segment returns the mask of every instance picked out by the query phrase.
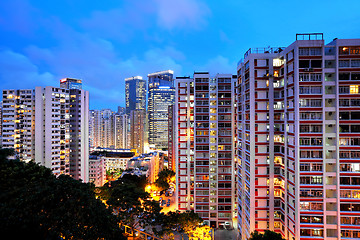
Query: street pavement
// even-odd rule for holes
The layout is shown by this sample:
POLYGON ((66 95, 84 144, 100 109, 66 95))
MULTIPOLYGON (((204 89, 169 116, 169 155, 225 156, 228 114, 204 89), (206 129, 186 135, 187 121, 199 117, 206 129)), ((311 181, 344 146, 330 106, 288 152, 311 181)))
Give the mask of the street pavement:
POLYGON ((223 229, 219 229, 215 231, 215 240, 236 240, 236 231, 232 229, 232 230, 223 229))

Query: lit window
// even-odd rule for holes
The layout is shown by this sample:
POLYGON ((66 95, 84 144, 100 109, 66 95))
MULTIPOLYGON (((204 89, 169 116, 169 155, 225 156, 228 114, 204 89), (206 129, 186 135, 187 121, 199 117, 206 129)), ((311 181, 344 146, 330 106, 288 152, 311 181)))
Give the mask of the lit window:
POLYGON ((358 94, 359 92, 359 86, 357 85, 350 85, 350 94, 358 94))

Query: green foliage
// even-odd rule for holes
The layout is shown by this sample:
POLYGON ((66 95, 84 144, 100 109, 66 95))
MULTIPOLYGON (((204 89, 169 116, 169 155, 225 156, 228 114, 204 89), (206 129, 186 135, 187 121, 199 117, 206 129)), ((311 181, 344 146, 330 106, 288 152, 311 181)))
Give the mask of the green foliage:
POLYGON ((247 240, 285 240, 282 237, 282 235, 273 231, 266 230, 263 234, 256 231, 255 230, 252 234, 251 232, 251 237, 247 240))
POLYGON ((0 230, 3 236, 12 236, 11 239, 25 239, 29 238, 40 239, 61 239, 59 237, 79 239, 124 239, 117 223, 116 218, 105 206, 101 201, 96 199, 92 190, 92 185, 75 180, 68 176, 62 175, 57 178, 53 175, 50 169, 38 165, 33 162, 25 163, 18 161, 7 160, 2 149, 0 150, 0 230))
POLYGON ((171 170, 165 169, 161 171, 160 171, 158 175, 158 179, 154 182, 154 185, 161 191, 165 191, 169 189, 170 188, 170 184, 171 178, 175 176, 175 172, 171 170))
POLYGON ((186 234, 189 236, 194 235, 197 229, 202 227, 203 223, 203 219, 198 216, 198 214, 193 211, 181 212, 180 211, 172 212, 171 211, 166 214, 162 216, 159 223, 162 225, 162 229, 157 233, 160 235, 167 235, 173 232, 174 231, 178 232, 182 234, 186 234))
POLYGON ((126 174, 121 178, 114 182, 110 182, 104 186, 101 190, 103 196, 107 196, 106 200, 108 205, 112 207, 117 215, 120 221, 124 224, 134 227, 137 222, 141 224, 152 225, 156 225, 156 220, 160 214, 161 208, 158 202, 150 199, 150 195, 145 190, 145 186, 147 185, 147 181, 145 176, 139 177, 135 175, 126 174))

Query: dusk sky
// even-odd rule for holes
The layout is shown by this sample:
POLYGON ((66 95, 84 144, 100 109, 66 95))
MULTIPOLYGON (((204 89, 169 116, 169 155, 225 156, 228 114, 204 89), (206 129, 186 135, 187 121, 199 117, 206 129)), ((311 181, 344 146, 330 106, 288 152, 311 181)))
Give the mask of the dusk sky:
POLYGON ((115 110, 117 106, 124 106, 124 78, 140 75, 147 79, 147 73, 170 69, 174 70, 176 76, 191 76, 194 71, 209 71, 214 74, 219 73, 236 73, 236 63, 250 47, 287 46, 295 41, 295 33, 323 32, 326 44, 334 38, 360 38, 360 0, 264 0, 260 1, 226 0, 221 1, 217 0, 104 0, 100 1, 86 0, 0 0, 0 89, 34 88, 36 86, 59 86, 59 79, 65 77, 79 78, 83 80, 83 88, 90 92, 90 105, 91 109, 111 108, 115 110))

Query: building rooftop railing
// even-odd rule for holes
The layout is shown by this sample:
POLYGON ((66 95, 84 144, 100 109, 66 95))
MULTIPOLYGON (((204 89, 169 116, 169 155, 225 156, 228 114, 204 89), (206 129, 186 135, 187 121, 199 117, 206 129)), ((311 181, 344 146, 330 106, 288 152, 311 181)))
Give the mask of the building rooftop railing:
POLYGON ((323 33, 303 33, 301 34, 296 34, 296 40, 323 40, 323 33))
POLYGON ((255 54, 272 53, 278 53, 282 52, 285 48, 286 47, 272 47, 268 46, 270 47, 256 48, 249 48, 247 52, 245 52, 244 56, 245 57, 239 60, 238 65, 240 65, 244 60, 245 59, 251 54, 255 54))

